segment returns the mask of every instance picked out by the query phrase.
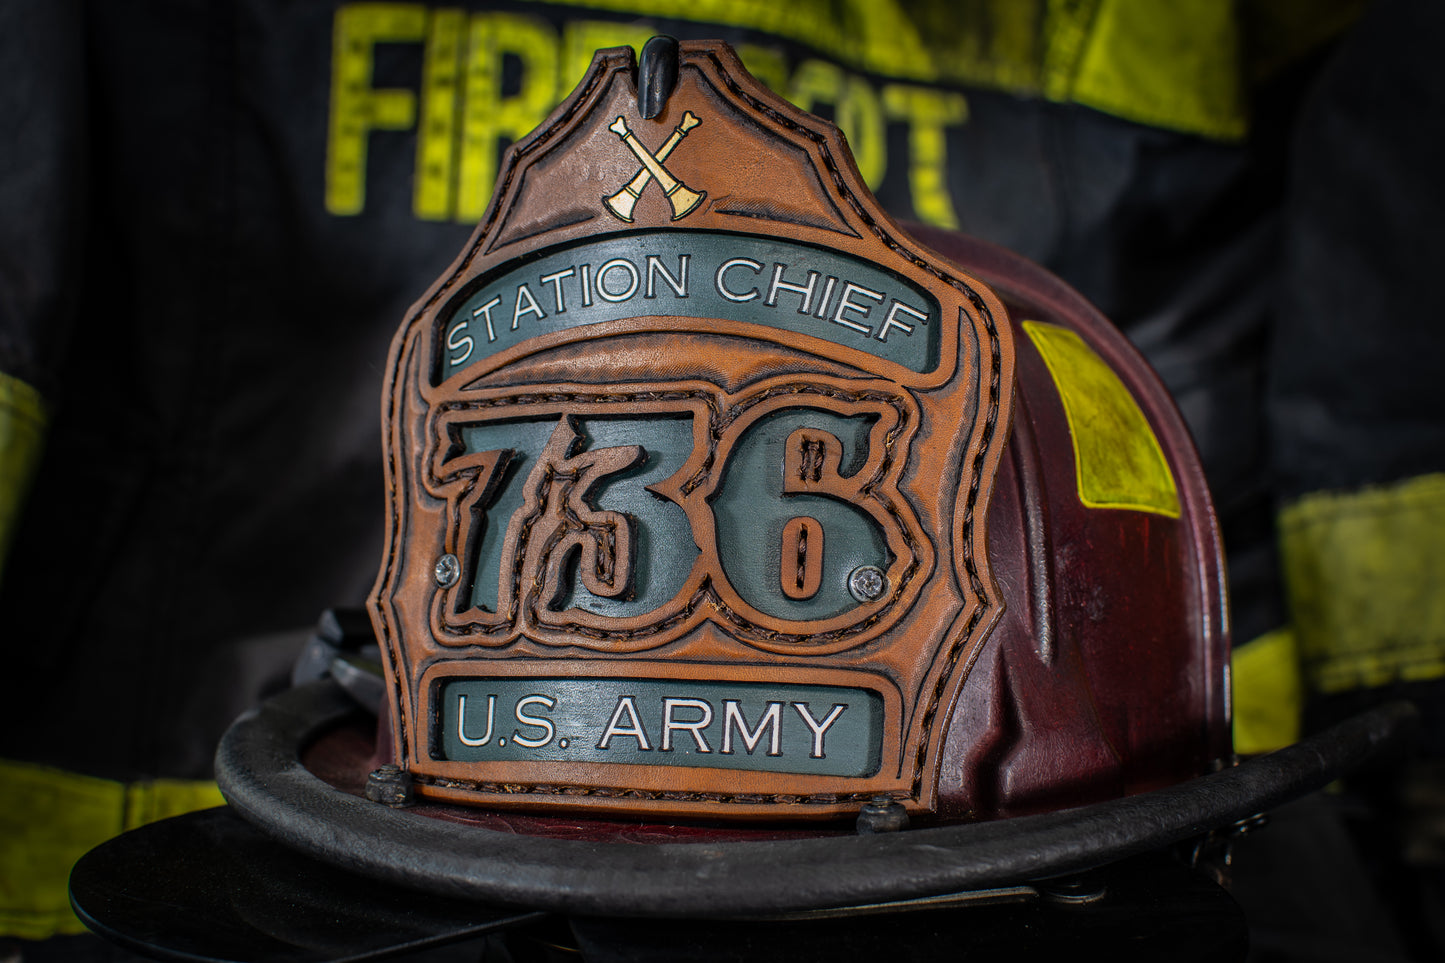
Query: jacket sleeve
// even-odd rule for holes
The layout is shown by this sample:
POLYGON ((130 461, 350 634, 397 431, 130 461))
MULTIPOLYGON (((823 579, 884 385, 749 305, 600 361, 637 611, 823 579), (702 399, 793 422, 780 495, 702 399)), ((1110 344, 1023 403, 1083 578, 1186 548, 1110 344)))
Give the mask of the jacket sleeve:
POLYGON ((57 369, 73 327, 83 275, 82 251, 87 215, 85 184, 85 77, 80 3, 69 0, 15 0, 0 6, 0 65, 4 65, 0 94, 0 578, 6 552, 28 484, 39 461, 44 431, 55 390, 57 369))
MULTIPOLYGON (((1436 3, 1387 0, 1374 5, 1334 53, 1299 120, 1285 216, 1285 267, 1269 373, 1269 407, 1275 475, 1282 500, 1279 518, 1282 565, 1307 696, 1317 701, 1343 694, 1434 684, 1445 675, 1445 597, 1438 589, 1445 576, 1445 396, 1441 383, 1445 336, 1437 287, 1445 250, 1440 218, 1445 209, 1445 137, 1440 136, 1445 84, 1434 46, 1445 31, 1445 8, 1436 3)), ((1437 713, 1442 699, 1427 695, 1421 706, 1437 713)))

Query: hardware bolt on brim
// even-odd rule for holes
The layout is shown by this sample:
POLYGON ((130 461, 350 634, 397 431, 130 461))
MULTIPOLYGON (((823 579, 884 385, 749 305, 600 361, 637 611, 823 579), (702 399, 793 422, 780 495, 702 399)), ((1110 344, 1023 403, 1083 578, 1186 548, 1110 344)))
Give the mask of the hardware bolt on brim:
POLYGON ((401 808, 411 805, 413 801, 413 779, 411 774, 395 764, 385 764, 369 774, 365 792, 368 800, 394 808, 401 808))

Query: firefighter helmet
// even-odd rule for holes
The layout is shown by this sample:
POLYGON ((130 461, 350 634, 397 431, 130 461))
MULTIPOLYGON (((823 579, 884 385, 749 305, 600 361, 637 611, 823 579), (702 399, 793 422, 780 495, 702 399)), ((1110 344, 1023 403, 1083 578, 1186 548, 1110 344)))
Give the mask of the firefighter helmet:
POLYGON ((1276 761, 1264 774, 1230 770, 1227 630, 1219 536, 1199 463, 1177 411, 1138 353, 1078 294, 1023 258, 955 234, 896 225, 866 190, 836 129, 784 102, 748 77, 725 44, 651 45, 640 74, 630 50, 602 51, 578 88, 539 130, 510 149, 492 204, 460 257, 411 310, 392 343, 384 405, 388 540, 369 611, 385 665, 385 704, 375 753, 327 734, 347 705, 334 694, 298 693, 233 727, 218 756, 221 785, 240 812, 303 849, 410 885, 584 912, 730 913, 916 896, 1075 869, 1224 824, 1327 775, 1339 763, 1276 761), (917 826, 907 833, 852 836, 854 820, 865 830, 917 826), (673 845, 694 839, 739 841, 738 848, 673 845), (405 812, 356 798, 371 768, 370 795, 405 812), (577 835, 606 845, 568 848, 577 835))

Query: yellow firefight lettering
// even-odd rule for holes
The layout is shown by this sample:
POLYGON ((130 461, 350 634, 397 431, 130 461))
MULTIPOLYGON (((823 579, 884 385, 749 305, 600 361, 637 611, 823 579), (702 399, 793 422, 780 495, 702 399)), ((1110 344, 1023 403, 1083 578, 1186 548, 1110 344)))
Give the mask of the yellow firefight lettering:
POLYGON ((962 124, 968 117, 967 101, 958 93, 896 84, 883 87, 884 108, 890 118, 907 121, 909 126, 909 186, 915 214, 922 221, 942 228, 957 229, 959 225, 947 186, 947 161, 946 128, 962 124))
POLYGON ((339 8, 334 20, 331 107, 326 176, 325 201, 328 212, 339 215, 359 214, 364 207, 367 142, 371 130, 406 130, 414 127, 416 116, 416 92, 407 89, 372 89, 375 45, 386 42, 418 42, 424 39, 427 19, 426 7, 410 4, 364 3, 339 8))
POLYGON ((818 103, 827 103, 835 107, 835 121, 848 140, 860 173, 870 188, 875 189, 881 184, 886 168, 886 134, 884 117, 872 88, 863 78, 847 73, 834 64, 812 59, 802 62, 793 75, 788 91, 788 98, 801 109, 812 111, 818 103))
POLYGON ((742 44, 736 48, 740 58, 751 75, 770 89, 776 92, 787 90, 789 73, 786 59, 781 51, 774 48, 750 44, 742 44))
MULTIPOLYGON (((368 142, 372 131, 416 130, 413 214, 421 220, 473 223, 482 216, 495 186, 502 148, 530 132, 581 78, 595 49, 627 45, 639 50, 655 30, 642 22, 570 21, 561 35, 543 19, 509 13, 477 13, 405 3, 357 3, 341 6, 334 20, 331 110, 325 177, 325 208, 334 215, 358 215, 365 209, 368 142), (373 87, 377 44, 414 44, 422 46, 416 89, 373 87)), ((877 189, 888 170, 887 129, 890 122, 907 125, 910 156, 906 169, 915 215, 922 221, 949 228, 959 225, 946 184, 946 130, 967 120, 967 104, 961 94, 896 84, 877 89, 861 76, 822 60, 806 59, 790 72, 785 55, 774 48, 746 45, 741 53, 755 76, 805 109, 828 104, 848 140, 865 183, 877 189)))
POLYGON ((471 20, 465 75, 465 97, 456 218, 467 223, 478 220, 484 212, 496 178, 499 146, 503 140, 516 141, 531 131, 558 101, 557 78, 558 43, 555 34, 545 22, 522 16, 498 13, 476 15, 471 20), (503 61, 507 55, 515 56, 521 65, 519 89, 511 96, 503 96, 503 61))
POLYGON ((445 220, 453 214, 454 146, 457 131, 457 113, 460 96, 460 77, 462 42, 466 21, 465 12, 460 10, 438 10, 433 13, 427 31, 422 82, 422 113, 416 160, 414 212, 418 218, 426 220, 445 220))
POLYGON ((638 22, 577 21, 566 24, 562 45, 563 53, 560 65, 561 70, 558 91, 559 99, 575 88, 585 74, 597 50, 612 47, 630 46, 640 54, 642 47, 657 31, 651 27, 638 22))
MULTIPOLYGON (((325 177, 325 208, 336 215, 358 215, 365 207, 367 149, 370 132, 418 129, 414 208, 419 219, 476 221, 493 188, 500 146, 529 132, 581 77, 594 49, 625 44, 638 48, 654 30, 638 18, 656 16, 751 30, 804 43, 835 62, 884 78, 921 83, 967 84, 1065 103, 1079 103, 1128 119, 1229 141, 1248 129, 1238 89, 1240 31, 1218 2, 1199 0, 1171 5, 1167 16, 1133 10, 1138 4, 1031 0, 969 0, 961 4, 903 4, 896 0, 689 0, 577 0, 571 5, 628 14, 628 22, 569 21, 561 38, 545 18, 506 13, 475 13, 411 3, 360 2, 341 5, 334 19, 331 108, 325 177), (373 87, 374 52, 377 44, 425 44, 416 89, 373 87), (1178 53, 1197 50, 1200 36, 1217 39, 1217 55, 1201 65, 1178 53), (509 54, 521 65, 517 89, 502 90, 502 64, 509 54)), ((918 219, 951 228, 958 224, 944 179, 947 128, 966 122, 968 105, 960 93, 896 82, 879 89, 861 76, 823 61, 805 61, 790 77, 787 58, 775 48, 743 44, 739 52, 757 79, 805 106, 830 102, 867 183, 877 186, 887 169, 885 126, 906 122, 910 157, 905 169, 918 219)), ((1312 36, 1319 40, 1340 28, 1350 17, 1317 17, 1312 36)))

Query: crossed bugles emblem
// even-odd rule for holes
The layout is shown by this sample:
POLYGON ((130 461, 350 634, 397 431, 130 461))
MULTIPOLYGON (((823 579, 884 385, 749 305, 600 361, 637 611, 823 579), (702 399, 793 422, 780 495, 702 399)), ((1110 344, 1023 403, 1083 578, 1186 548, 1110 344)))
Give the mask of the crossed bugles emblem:
POLYGON ((706 196, 706 191, 698 192, 690 189, 670 173, 663 163, 693 128, 702 122, 691 111, 687 111, 666 142, 653 154, 644 147, 629 128, 624 118, 619 115, 609 127, 635 154, 642 166, 628 183, 619 191, 602 199, 608 210, 623 222, 632 223, 634 208, 648 184, 655 180, 662 189, 672 208, 672 220, 679 220, 693 211, 706 196))

